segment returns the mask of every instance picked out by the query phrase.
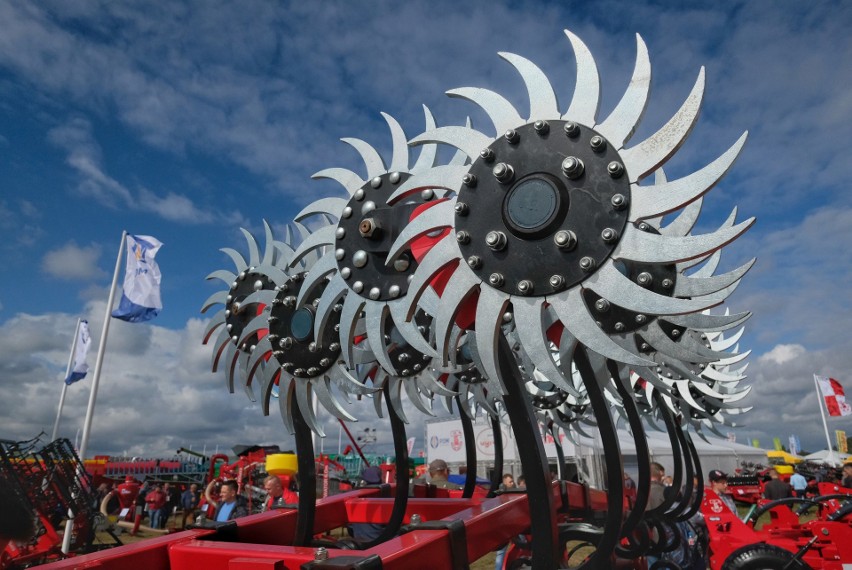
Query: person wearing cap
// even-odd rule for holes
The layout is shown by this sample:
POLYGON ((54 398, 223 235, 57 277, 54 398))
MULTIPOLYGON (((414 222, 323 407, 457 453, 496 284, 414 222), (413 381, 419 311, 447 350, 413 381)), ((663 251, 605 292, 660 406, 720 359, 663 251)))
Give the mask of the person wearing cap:
POLYGON ((736 505, 727 490, 728 486, 727 480, 728 478, 727 474, 719 470, 711 470, 708 477, 710 482, 711 489, 716 493, 721 501, 736 515, 737 511, 736 505))
POLYGON ((793 489, 794 493, 796 497, 804 497, 805 495, 808 484, 806 479, 801 472, 797 470, 791 477, 789 482, 793 489))
POLYGON ((451 482, 448 480, 449 472, 449 468, 445 460, 439 459, 434 459, 429 465, 429 471, 430 479, 429 483, 437 487, 446 489, 455 490, 462 489, 462 486, 451 482))

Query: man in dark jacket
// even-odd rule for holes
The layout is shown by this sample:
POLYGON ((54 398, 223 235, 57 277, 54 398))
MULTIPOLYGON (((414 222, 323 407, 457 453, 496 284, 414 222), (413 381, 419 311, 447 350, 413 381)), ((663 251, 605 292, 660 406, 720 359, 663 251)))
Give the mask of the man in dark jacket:
POLYGON ((216 506, 215 521, 222 522, 249 515, 246 499, 238 494, 238 485, 236 481, 229 480, 222 483, 220 494, 220 500, 216 506))
POLYGON ((768 472, 770 479, 764 486, 764 498, 768 500, 776 500, 791 497, 793 496, 793 490, 790 484, 780 479, 778 472, 773 469, 768 472))
POLYGON ((183 518, 181 528, 185 528, 187 520, 193 521, 196 509, 198 508, 200 498, 197 484, 193 483, 189 487, 181 496, 181 506, 183 510, 183 518))

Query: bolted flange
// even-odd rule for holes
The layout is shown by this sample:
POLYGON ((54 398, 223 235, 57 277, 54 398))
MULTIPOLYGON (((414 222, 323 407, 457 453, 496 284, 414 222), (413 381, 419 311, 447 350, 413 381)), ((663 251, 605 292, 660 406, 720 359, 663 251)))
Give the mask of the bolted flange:
POLYGON ((573 180, 579 178, 584 173, 585 166, 582 160, 573 156, 569 156, 562 161, 561 168, 566 177, 573 180))
POLYGON ((512 166, 506 163, 501 162, 494 166, 492 173, 497 180, 502 184, 507 184, 513 180, 514 176, 514 170, 512 166))
POLYGON ((499 251, 504 249, 507 244, 507 238, 504 232, 498 231, 489 231, 485 238, 485 241, 489 248, 495 251, 499 251))

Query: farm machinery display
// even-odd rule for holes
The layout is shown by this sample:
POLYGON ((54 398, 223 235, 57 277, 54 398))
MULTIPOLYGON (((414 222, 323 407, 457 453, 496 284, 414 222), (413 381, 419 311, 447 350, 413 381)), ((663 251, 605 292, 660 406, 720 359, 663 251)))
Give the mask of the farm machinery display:
POLYGON ((465 87, 447 93, 480 106, 493 125, 439 125, 425 106, 425 130, 410 140, 396 120, 386 113, 393 153, 385 157, 361 138, 343 138, 364 161, 360 172, 332 166, 313 176, 338 182, 344 192, 316 200, 297 214, 281 240, 264 221, 265 245, 243 229, 249 255, 223 248, 232 265, 209 275, 225 285, 203 304, 204 313, 217 305, 203 338, 213 348, 213 371, 222 370, 231 393, 239 384, 265 415, 276 403, 287 430, 295 436, 300 488, 298 508, 273 511, 225 523, 216 523, 56 566, 243 569, 256 568, 467 568, 470 562, 512 541, 511 568, 646 568, 646 555, 662 559, 654 568, 677 567, 664 559, 679 525, 693 517, 702 504, 703 478, 692 434, 702 437, 734 423, 747 392, 738 342, 748 314, 719 310, 754 262, 719 273, 721 250, 752 226, 753 217, 738 222, 736 209, 714 232, 694 232, 706 193, 727 173, 745 143, 745 133, 708 165, 671 181, 661 167, 676 154, 696 124, 704 91, 704 69, 680 109, 652 135, 632 141, 648 101, 651 71, 646 45, 638 35, 634 75, 610 114, 600 115, 600 82, 595 59, 580 38, 566 31, 576 62, 576 84, 568 105, 560 105, 550 80, 534 62, 513 53, 499 54, 517 71, 528 95, 528 115, 493 90, 465 87), (388 419, 397 465, 407 465, 406 425, 412 413, 432 414, 435 401, 460 416, 464 430, 468 470, 459 498, 429 485, 411 484, 407 469, 397 469, 392 484, 370 486, 318 500, 312 434, 326 435, 316 405, 344 423, 357 420, 347 404, 353 398, 371 398, 377 415, 388 419), (498 441, 490 491, 476 494, 476 458, 472 422, 478 415, 491 422, 499 441, 498 421, 511 422, 527 486, 524 493, 498 493, 502 443, 498 441), (543 451, 541 432, 594 435, 603 443, 604 490, 567 481, 563 455, 553 482, 543 451), (650 460, 645 428, 666 431, 674 453, 673 494, 649 506, 650 460), (639 465, 636 497, 625 502, 616 422, 630 426, 639 465), (357 522, 384 525, 378 537, 363 541, 328 534, 357 522), (571 557, 579 543, 587 547, 582 555, 571 557), (413 162, 409 146, 420 148, 413 162))

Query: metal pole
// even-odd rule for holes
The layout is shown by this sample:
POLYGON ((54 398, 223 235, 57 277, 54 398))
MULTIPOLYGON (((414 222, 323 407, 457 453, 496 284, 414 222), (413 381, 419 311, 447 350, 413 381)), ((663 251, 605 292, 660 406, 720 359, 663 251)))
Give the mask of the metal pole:
POLYGON ((814 376, 814 381, 815 383, 818 401, 818 405, 820 410, 826 438, 827 442, 827 453, 830 458, 833 459, 833 453, 831 441, 827 424, 827 420, 822 402, 823 402, 823 396, 818 383, 816 374, 814 376))
POLYGON ((112 283, 108 299, 98 350, 86 416, 84 424, 81 445, 79 451, 79 456, 83 462, 86 456, 94 410, 105 351, 107 337, 115 295, 121 267, 121 263, 124 252, 124 244, 127 232, 123 230, 112 283))
POLYGON ((69 377, 76 349, 81 318, 78 318, 76 325, 64 379, 56 418, 55 421, 51 438, 51 441, 57 440, 58 430, 67 390, 68 385, 64 381, 69 377))

